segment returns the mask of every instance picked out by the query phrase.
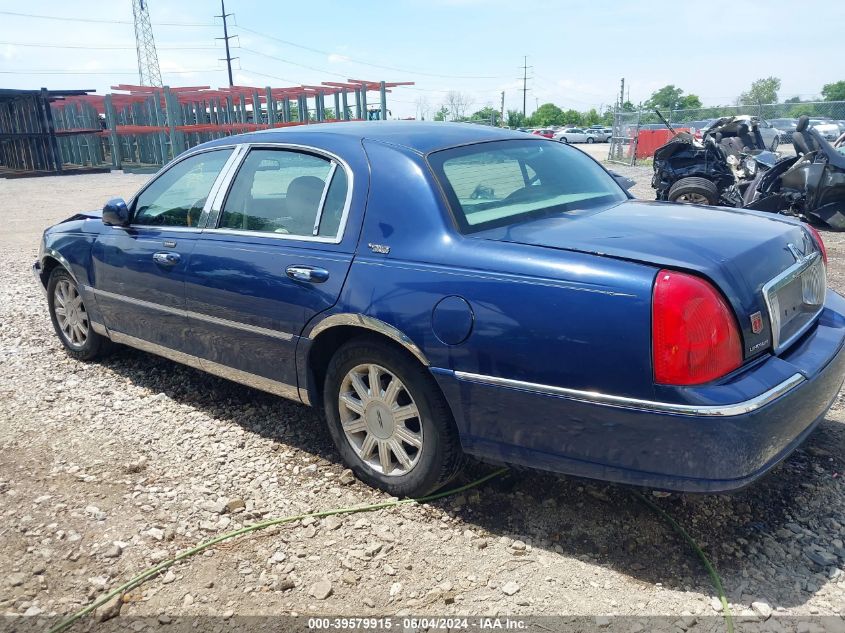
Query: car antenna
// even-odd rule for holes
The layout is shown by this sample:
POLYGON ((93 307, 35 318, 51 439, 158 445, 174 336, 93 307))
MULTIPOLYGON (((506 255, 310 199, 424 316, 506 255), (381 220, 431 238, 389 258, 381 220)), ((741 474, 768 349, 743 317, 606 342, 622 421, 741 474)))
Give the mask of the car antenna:
POLYGON ((656 107, 654 110, 655 113, 661 121, 673 135, 673 137, 677 136, 678 134, 671 126, 665 118, 656 107))

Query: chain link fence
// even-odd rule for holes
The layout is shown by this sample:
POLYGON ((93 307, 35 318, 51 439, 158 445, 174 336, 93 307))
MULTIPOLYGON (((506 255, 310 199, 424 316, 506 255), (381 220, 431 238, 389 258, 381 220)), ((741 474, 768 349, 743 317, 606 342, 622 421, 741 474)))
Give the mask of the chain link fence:
POLYGON ((638 111, 634 112, 616 111, 614 118, 608 156, 608 162, 630 165, 634 165, 636 158, 636 147, 640 129, 642 112, 638 111))
MULTIPOLYGON (((718 106, 660 112, 674 128, 693 128, 697 130, 705 127, 711 120, 723 117, 747 115, 760 118, 770 127, 777 128, 780 144, 791 143, 791 135, 798 117, 805 115, 811 117, 811 125, 817 126, 820 132, 831 141, 845 132, 845 101, 811 102, 718 106)), ((633 112, 619 111, 615 113, 613 131, 608 161, 632 165, 636 162, 638 136, 641 130, 665 129, 664 125, 653 110, 642 110, 633 112)))

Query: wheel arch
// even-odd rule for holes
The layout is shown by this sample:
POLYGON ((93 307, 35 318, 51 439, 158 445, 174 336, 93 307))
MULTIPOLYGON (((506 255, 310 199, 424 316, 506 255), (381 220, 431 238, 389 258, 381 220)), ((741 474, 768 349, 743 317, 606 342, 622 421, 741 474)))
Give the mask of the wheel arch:
POLYGON ((76 277, 71 269, 70 264, 62 255, 51 249, 47 249, 43 255, 41 261, 40 281, 45 289, 47 288, 51 273, 57 268, 63 268, 78 285, 76 277))
POLYGON ((304 380, 300 384, 300 397, 305 403, 321 408, 323 385, 330 360, 336 351, 345 343, 357 337, 368 336, 379 339, 405 352, 414 358, 427 369, 432 365, 425 354, 410 338, 397 328, 378 319, 360 314, 345 313, 332 315, 321 321, 312 329, 308 337, 311 342, 304 359, 303 374, 304 380))

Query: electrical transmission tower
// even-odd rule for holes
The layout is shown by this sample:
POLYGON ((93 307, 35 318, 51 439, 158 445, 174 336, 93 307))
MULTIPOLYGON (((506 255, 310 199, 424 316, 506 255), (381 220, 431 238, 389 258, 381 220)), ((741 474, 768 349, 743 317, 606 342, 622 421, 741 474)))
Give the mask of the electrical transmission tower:
POLYGON ((162 86, 162 81, 157 52, 150 20, 148 2, 144 0, 132 0, 139 76, 139 84, 147 86, 162 86))

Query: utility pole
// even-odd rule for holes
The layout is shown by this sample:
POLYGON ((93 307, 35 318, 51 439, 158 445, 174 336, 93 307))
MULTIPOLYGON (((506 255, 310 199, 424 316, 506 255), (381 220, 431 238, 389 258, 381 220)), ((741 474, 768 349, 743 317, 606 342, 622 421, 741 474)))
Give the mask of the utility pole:
POLYGON ((237 36, 229 36, 227 26, 227 18, 234 14, 227 14, 225 8, 225 0, 221 0, 221 15, 216 17, 221 17, 223 21, 224 37, 214 39, 220 39, 224 40, 225 44, 226 55, 225 60, 227 63, 229 86, 234 86, 233 81, 231 61, 238 58, 232 58, 230 54, 229 40, 237 36))
POLYGON ((500 117, 500 127, 504 127, 505 123, 505 117, 504 119, 505 109, 505 91, 502 91, 501 94, 500 117))
POLYGON ((624 78, 625 77, 621 78, 621 83, 619 103, 619 109, 622 110, 625 99, 624 100, 625 94, 625 80, 624 78))
POLYGON ((528 68, 531 68, 527 64, 527 56, 524 56, 523 75, 523 86, 522 90, 523 94, 523 117, 527 117, 527 79, 528 81, 527 72, 528 68))

